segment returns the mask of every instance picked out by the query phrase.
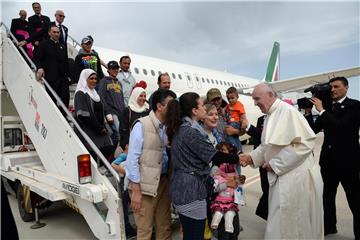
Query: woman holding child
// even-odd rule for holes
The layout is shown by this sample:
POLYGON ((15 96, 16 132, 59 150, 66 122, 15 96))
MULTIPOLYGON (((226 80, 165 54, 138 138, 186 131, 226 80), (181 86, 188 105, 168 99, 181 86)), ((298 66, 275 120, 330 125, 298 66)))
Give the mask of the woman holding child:
POLYGON ((190 92, 183 94, 178 100, 173 100, 168 103, 166 118, 168 139, 171 146, 171 152, 173 168, 173 173, 170 188, 170 196, 173 204, 178 212, 183 229, 183 240, 203 240, 204 234, 205 223, 207 216, 207 205, 206 201, 207 195, 206 181, 210 173, 210 162, 214 165, 219 165, 225 162, 232 163, 238 163, 239 159, 238 155, 224 153, 216 150, 208 140, 207 134, 198 122, 206 117, 206 111, 202 100, 197 93, 190 92))
MULTIPOLYGON (((208 141, 216 148, 221 151, 221 147, 220 146, 224 145, 224 140, 218 132, 217 128, 218 118, 218 112, 215 105, 209 103, 205 105, 206 115, 202 121, 203 123, 202 125, 208 137, 208 141)), ((239 218, 238 214, 236 211, 232 222, 233 228, 233 233, 226 231, 224 218, 219 222, 217 229, 217 238, 221 240, 228 240, 237 239, 240 231, 239 218)), ((208 220, 210 224, 212 221, 212 212, 210 209, 210 207, 215 204, 211 204, 216 197, 217 197, 215 193, 214 196, 210 196, 208 200, 208 220)), ((221 184, 216 188, 217 192, 221 192, 227 189, 227 187, 235 187, 226 185, 232 185, 227 182, 227 184, 221 186, 221 184)), ((214 169, 218 167, 214 166, 211 172, 214 172, 214 169)), ((214 178, 217 177, 212 174, 214 178)), ((205 231, 206 236, 207 231, 205 231)))

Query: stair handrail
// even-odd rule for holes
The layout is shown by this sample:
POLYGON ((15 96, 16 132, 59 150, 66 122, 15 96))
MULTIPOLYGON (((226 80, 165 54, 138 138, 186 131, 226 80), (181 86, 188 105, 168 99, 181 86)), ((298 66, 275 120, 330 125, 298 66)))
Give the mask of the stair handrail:
MULTIPOLYGON (((55 98, 57 102, 64 111, 66 113, 67 117, 74 125, 81 135, 89 145, 92 150, 96 153, 97 157, 99 157, 103 163, 115 179, 116 183, 116 188, 118 192, 118 195, 120 199, 122 198, 121 191, 121 183, 119 174, 114 170, 101 152, 90 138, 81 128, 73 116, 57 94, 52 88, 45 78, 42 77, 41 80, 40 85, 42 81, 51 93, 55 98)), ((36 78, 36 72, 37 70, 36 66, 33 62, 28 56, 24 49, 22 47, 18 47, 18 48, 23 54, 31 65, 31 68, 36 78)), ((2 25, 6 29, 6 33, 10 36, 13 43, 14 43, 17 47, 19 42, 11 32, 7 26, 2 22, 0 22, 0 28, 2 25)))
POLYGON ((74 47, 78 46, 81 47, 81 44, 74 38, 70 35, 68 35, 68 39, 69 38, 72 40, 73 44, 74 47))

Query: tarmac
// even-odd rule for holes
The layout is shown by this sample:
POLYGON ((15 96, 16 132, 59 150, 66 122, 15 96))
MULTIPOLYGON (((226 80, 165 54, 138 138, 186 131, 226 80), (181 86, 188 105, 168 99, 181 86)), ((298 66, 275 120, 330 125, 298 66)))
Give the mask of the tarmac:
MULTIPOLYGON (((23 222, 20 217, 16 198, 10 194, 9 197, 10 203, 18 229, 20 239, 96 239, 81 214, 74 211, 61 202, 56 202, 48 208, 40 211, 41 222, 47 223, 45 227, 38 229, 31 229, 30 227, 35 222, 23 222)), ((247 181, 245 185, 246 206, 241 207, 239 214, 240 218, 240 223, 244 230, 240 234, 238 239, 244 240, 263 239, 266 222, 259 217, 255 215, 255 210, 261 195, 261 188, 258 173, 258 169, 254 169, 247 167, 242 170, 247 177, 247 181)), ((338 233, 326 236, 325 239, 340 239, 347 240, 354 239, 352 224, 352 215, 348 206, 343 188, 339 185, 336 201, 338 226, 337 224, 338 233)), ((176 222, 173 226, 173 239, 177 240, 181 239, 180 225, 176 222)), ((315 157, 318 159, 323 137, 322 133, 319 133, 315 150, 315 157)), ((245 152, 251 151, 253 146, 245 144, 244 148, 245 152)))

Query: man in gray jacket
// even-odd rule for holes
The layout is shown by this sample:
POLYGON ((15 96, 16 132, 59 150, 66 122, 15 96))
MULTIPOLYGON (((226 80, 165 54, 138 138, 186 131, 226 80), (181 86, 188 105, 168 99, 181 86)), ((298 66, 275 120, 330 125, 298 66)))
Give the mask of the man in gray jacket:
POLYGON ((121 83, 124 97, 125 107, 129 106, 128 105, 129 98, 133 88, 136 83, 136 81, 132 74, 129 70, 131 62, 131 60, 129 56, 122 56, 120 59, 119 64, 120 62, 120 71, 117 76, 117 78, 120 82, 121 83))

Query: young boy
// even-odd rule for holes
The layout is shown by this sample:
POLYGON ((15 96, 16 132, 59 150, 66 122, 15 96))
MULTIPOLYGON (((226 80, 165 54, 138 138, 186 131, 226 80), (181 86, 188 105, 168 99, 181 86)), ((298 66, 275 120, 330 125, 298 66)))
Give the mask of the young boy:
MULTIPOLYGON (((231 87, 227 89, 226 94, 229 103, 225 108, 225 117, 227 126, 230 126, 236 129, 240 130, 241 126, 241 121, 245 119, 246 119, 245 110, 243 104, 239 101, 238 100, 238 95, 237 91, 235 87, 231 87)), ((238 134, 234 135, 229 135, 225 134, 225 140, 235 146, 238 150, 239 151, 243 150, 242 149, 241 143, 238 134)))
POLYGON ((111 164, 112 167, 118 172, 121 177, 124 177, 125 173, 125 169, 124 165, 127 157, 128 149, 128 144, 126 144, 124 151, 121 153, 119 155, 111 164))

